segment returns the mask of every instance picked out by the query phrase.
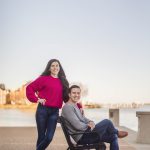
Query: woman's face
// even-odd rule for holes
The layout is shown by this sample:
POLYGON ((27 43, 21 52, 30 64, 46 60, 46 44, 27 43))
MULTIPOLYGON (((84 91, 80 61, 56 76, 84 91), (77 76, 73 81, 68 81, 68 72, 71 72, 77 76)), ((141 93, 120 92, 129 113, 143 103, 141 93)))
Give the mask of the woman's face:
POLYGON ((50 69, 51 75, 56 76, 58 76, 59 70, 60 72, 60 67, 58 62, 56 61, 52 63, 50 67, 50 69))

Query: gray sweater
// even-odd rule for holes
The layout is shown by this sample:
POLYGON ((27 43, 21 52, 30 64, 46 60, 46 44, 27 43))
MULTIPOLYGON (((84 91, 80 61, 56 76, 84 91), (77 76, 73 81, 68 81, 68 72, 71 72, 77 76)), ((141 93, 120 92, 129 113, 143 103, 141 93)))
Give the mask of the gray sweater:
MULTIPOLYGON (((89 121, 92 121, 88 119, 82 115, 80 110, 79 109, 76 104, 71 103, 67 103, 63 106, 61 115, 65 118, 65 122, 67 127, 69 131, 69 133, 77 133, 82 131, 83 133, 88 127, 88 125, 87 125, 89 121)), ((78 142, 80 138, 81 138, 83 134, 78 134, 80 135, 73 135, 72 138, 76 141, 74 142, 78 142)))

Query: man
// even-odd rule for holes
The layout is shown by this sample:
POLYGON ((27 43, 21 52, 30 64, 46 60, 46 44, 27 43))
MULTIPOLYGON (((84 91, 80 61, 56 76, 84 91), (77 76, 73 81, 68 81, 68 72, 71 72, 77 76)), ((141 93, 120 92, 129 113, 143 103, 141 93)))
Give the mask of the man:
POLYGON ((64 106, 62 110, 62 115, 65 119, 66 125, 68 129, 71 134, 81 132, 91 131, 91 132, 91 134, 87 134, 87 133, 75 135, 72 136, 76 143, 77 142, 79 144, 88 144, 101 142, 105 142, 110 143, 110 150, 119 150, 118 141, 118 137, 121 138, 125 137, 129 134, 125 131, 118 131, 114 126, 110 120, 106 119, 96 124, 91 120, 87 119, 81 112, 78 108, 77 103, 80 99, 81 94, 81 90, 79 86, 75 85, 74 85, 69 88, 69 99, 67 103, 64 106), (95 131, 99 134, 96 134, 92 133, 94 131, 95 133, 95 131))

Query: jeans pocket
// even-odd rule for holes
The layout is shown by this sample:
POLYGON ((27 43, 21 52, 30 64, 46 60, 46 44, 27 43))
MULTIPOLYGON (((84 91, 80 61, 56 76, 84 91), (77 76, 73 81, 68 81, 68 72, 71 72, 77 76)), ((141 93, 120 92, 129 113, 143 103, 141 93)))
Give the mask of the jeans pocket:
POLYGON ((47 116, 47 111, 46 107, 45 107, 40 104, 39 104, 36 111, 36 116, 40 116, 39 115, 44 117, 47 116))

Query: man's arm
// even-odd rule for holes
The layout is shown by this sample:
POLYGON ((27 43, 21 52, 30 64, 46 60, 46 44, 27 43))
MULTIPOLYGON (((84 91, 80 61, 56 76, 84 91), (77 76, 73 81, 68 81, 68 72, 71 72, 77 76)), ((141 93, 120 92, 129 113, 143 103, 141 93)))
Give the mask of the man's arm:
POLYGON ((81 122, 75 112, 73 107, 69 105, 65 105, 62 110, 62 116, 76 129, 80 131, 84 131, 88 128, 88 124, 85 122, 81 122))

